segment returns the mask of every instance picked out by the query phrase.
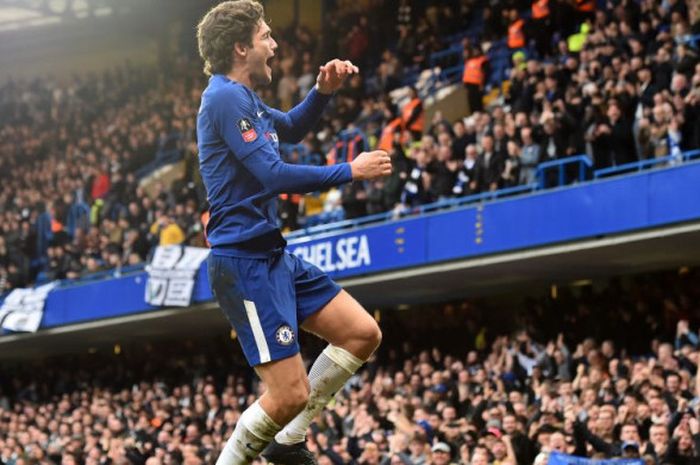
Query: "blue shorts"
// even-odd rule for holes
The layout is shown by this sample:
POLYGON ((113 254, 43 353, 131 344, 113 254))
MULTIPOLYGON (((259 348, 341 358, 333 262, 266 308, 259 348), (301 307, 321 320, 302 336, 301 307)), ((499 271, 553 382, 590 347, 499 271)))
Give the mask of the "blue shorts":
POLYGON ((299 326, 306 318, 320 310, 340 292, 341 288, 317 267, 284 250, 267 258, 243 258, 210 254, 208 258, 208 277, 213 292, 222 310, 236 331, 245 356, 249 364, 253 366, 293 356, 299 352, 298 334, 299 326))

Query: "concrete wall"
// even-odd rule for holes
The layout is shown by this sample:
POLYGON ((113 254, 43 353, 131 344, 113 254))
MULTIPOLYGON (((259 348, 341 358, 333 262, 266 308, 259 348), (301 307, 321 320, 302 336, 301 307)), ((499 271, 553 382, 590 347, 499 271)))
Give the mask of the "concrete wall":
MULTIPOLYGON (((152 64, 157 62, 159 51, 165 53, 179 44, 196 51, 195 30, 197 22, 210 7, 216 4, 218 0, 181 0, 173 2, 168 10, 161 8, 155 3, 136 4, 137 9, 127 14, 65 22, 48 26, 31 27, 14 31, 0 31, 0 83, 11 77, 33 77, 43 75, 50 75, 60 79, 78 73, 103 70, 123 63, 127 59, 134 63, 152 64)), ((265 0, 266 15, 271 21, 273 29, 287 28, 296 18, 314 32, 320 29, 322 0, 265 0)))
POLYGON ((439 92, 433 102, 427 105, 425 109, 426 114, 425 118, 426 124, 426 128, 429 126, 436 111, 441 111, 445 119, 451 123, 470 114, 465 87, 457 84, 439 92))
POLYGON ((322 0, 264 0, 264 4, 266 12, 266 16, 271 20, 271 26, 273 30, 287 27, 296 19, 299 23, 316 32, 320 30, 321 20, 322 0))
POLYGON ((123 63, 127 59, 134 63, 155 63, 157 58, 157 43, 155 33, 146 26, 130 24, 126 21, 116 21, 111 18, 99 18, 94 20, 77 21, 71 24, 32 28, 16 31, 8 31, 0 33, 0 83, 11 77, 31 77, 49 75, 59 78, 67 77, 75 73, 81 74, 87 71, 100 71, 123 63))
POLYGON ((146 192, 150 197, 154 197, 158 191, 159 184, 169 187, 176 181, 183 178, 186 174, 185 169, 187 165, 184 160, 161 167, 140 181, 139 184, 146 192))

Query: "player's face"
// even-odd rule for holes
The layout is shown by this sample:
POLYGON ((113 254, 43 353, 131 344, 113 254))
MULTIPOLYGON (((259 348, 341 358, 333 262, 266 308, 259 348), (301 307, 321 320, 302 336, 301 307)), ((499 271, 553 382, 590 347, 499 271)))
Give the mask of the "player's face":
POLYGON ((272 38, 270 27, 263 21, 261 21, 257 31, 254 35, 253 40, 253 47, 249 50, 248 63, 251 75, 251 80, 254 85, 267 85, 271 83, 272 79, 272 71, 269 62, 274 55, 277 48, 277 42, 272 38))

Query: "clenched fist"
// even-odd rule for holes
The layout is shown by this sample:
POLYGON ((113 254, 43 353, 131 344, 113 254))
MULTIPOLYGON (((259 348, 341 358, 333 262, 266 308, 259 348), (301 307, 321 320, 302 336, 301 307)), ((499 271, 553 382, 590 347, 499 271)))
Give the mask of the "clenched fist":
POLYGON ((368 152, 363 152, 350 163, 351 167, 353 180, 370 180, 381 177, 390 175, 392 170, 391 160, 386 151, 379 150, 368 152))

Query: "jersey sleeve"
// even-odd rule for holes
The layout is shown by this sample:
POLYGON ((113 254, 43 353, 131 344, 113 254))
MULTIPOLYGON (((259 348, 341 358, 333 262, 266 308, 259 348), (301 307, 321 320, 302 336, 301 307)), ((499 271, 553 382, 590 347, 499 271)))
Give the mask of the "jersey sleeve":
POLYGON ((254 156, 250 156, 241 161, 244 165, 263 186, 267 191, 274 194, 287 193, 304 193, 328 189, 352 181, 352 171, 349 163, 342 163, 330 166, 315 166, 290 164, 283 162, 271 143, 268 143, 257 149, 254 156))
POLYGON ((319 190, 323 190, 352 181, 352 172, 349 163, 342 163, 331 166, 308 166, 285 163, 271 142, 262 134, 262 130, 257 124, 258 119, 253 117, 254 111, 252 99, 244 89, 234 88, 219 96, 214 113, 217 127, 226 143, 234 155, 268 192, 275 194, 284 193, 304 193, 319 190))
POLYGON ((302 101, 287 113, 271 108, 267 108, 274 121, 275 127, 282 141, 292 143, 299 143, 307 133, 312 130, 319 120, 325 107, 331 98, 331 95, 325 95, 318 92, 314 86, 303 101, 302 101))
POLYGON ((252 98, 242 86, 233 86, 224 90, 212 99, 212 117, 215 127, 237 159, 243 160, 266 144, 267 142, 256 118, 252 98))

